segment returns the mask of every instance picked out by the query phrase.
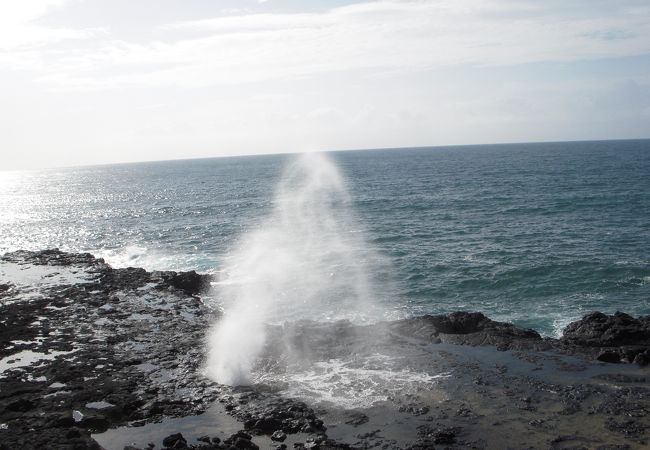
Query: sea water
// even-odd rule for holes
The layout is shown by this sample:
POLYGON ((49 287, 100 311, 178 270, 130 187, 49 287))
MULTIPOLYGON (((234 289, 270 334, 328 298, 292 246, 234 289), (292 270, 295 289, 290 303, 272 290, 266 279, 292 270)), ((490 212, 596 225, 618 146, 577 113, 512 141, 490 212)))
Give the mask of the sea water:
MULTIPOLYGON (((593 310, 650 314, 650 140, 492 145, 334 152, 329 154, 344 178, 356 220, 350 224, 362 224, 366 244, 390 261, 395 290, 380 300, 391 317, 462 310, 481 311, 493 318, 531 327, 547 335, 558 334, 567 323, 593 310)), ((149 269, 194 270, 213 273, 218 283, 241 283, 226 271, 244 237, 261 226, 275 206, 272 193, 292 155, 274 155, 140 163, 18 172, 0 172, 0 253, 20 249, 58 248, 69 251, 87 251, 104 258, 115 267, 137 266, 149 269)), ((352 234, 360 232, 351 225, 343 231, 352 234)))

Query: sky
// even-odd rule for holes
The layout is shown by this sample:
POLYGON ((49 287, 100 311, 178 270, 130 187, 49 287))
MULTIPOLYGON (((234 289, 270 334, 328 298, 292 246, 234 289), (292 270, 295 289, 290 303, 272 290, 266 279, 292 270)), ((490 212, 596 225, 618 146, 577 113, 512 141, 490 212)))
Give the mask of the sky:
POLYGON ((328 0, 18 0, 0 2, 0 170, 249 154, 510 142, 650 138, 650 3, 646 0, 328 0))

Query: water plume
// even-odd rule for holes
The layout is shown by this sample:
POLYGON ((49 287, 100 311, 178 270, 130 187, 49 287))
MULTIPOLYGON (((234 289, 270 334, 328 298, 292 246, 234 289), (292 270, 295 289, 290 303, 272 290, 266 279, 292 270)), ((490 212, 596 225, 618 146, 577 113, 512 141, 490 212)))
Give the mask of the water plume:
POLYGON ((266 339, 266 324, 303 319, 330 321, 345 319, 360 323, 374 321, 381 317, 381 309, 375 304, 376 292, 374 284, 377 273, 386 273, 386 261, 368 245, 362 228, 352 211, 350 198, 343 177, 334 163, 325 155, 312 153, 299 156, 289 163, 275 191, 273 209, 256 229, 242 236, 224 270, 228 277, 226 281, 217 285, 215 296, 223 301, 224 315, 215 325, 209 335, 207 370, 209 376, 220 383, 234 385, 250 384, 255 363, 264 347, 266 339))

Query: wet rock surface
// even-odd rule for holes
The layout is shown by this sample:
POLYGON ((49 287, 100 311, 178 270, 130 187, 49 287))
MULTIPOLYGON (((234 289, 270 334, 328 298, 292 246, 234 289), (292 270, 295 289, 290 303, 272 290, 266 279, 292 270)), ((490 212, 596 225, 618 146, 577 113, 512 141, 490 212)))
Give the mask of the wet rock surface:
POLYGON ((597 360, 613 363, 634 363, 644 366, 650 363, 650 316, 643 316, 636 318, 621 312, 617 312, 611 316, 599 312, 595 312, 585 316, 580 320, 569 324, 564 331, 561 341, 565 344, 593 349, 592 354, 597 352, 597 360))
POLYGON ((498 448, 647 448, 650 423, 650 371, 650 316, 635 318, 622 313, 611 315, 593 313, 568 326, 562 339, 544 338, 534 331, 491 320, 479 312, 420 317, 362 327, 345 322, 327 324, 305 321, 268 328, 268 345, 260 361, 258 383, 248 388, 231 388, 215 384, 201 375, 204 335, 217 315, 200 297, 210 286, 210 277, 192 272, 150 272, 136 268, 114 269, 91 255, 48 250, 39 252, 13 252, 0 257, 0 449, 39 448, 71 449, 128 448, 254 449, 259 448, 498 448), (210 429, 210 413, 231 417, 232 423, 210 429))
POLYGON ((0 421, 5 427, 0 432, 0 448, 99 448, 90 437, 90 433, 118 424, 130 423, 137 425, 140 421, 199 412, 216 398, 217 392, 212 384, 197 374, 202 358, 201 350, 196 344, 202 340, 209 312, 196 295, 206 283, 185 281, 195 279, 195 274, 178 274, 170 272, 147 272, 138 268, 113 269, 90 254, 72 254, 50 250, 39 252, 17 252, 4 255, 1 260, 4 268, 14 269, 16 281, 0 305, 0 355, 5 365, 0 380, 0 421), (73 278, 83 275, 85 281, 68 284, 21 285, 21 272, 40 269, 45 280, 63 275, 65 270, 74 271, 73 278))

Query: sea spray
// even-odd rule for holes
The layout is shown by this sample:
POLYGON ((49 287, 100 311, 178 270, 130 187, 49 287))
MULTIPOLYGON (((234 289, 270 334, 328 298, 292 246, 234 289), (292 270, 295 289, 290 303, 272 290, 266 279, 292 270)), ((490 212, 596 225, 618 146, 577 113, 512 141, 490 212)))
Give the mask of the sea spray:
POLYGON ((215 296, 223 301, 224 315, 214 326, 209 336, 207 370, 209 376, 220 383, 234 385, 249 384, 256 361, 264 347, 266 337, 265 324, 304 319, 327 321, 346 319, 356 322, 366 322, 378 320, 383 315, 375 300, 377 290, 375 286, 377 274, 387 274, 387 262, 367 244, 362 227, 353 215, 350 198, 343 177, 334 163, 327 156, 312 153, 299 156, 289 163, 276 189, 272 211, 257 228, 243 236, 231 256, 224 270, 229 281, 217 284, 215 296))

